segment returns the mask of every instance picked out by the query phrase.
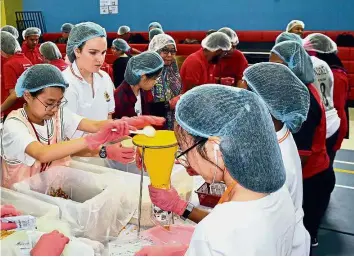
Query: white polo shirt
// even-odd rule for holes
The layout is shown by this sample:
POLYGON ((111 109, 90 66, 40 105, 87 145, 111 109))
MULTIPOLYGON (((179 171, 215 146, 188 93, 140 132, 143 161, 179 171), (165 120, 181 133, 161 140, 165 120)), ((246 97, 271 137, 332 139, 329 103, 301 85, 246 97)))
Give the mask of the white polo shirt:
MULTIPOLYGON (((80 73, 75 60, 74 63, 62 72, 64 77, 69 84, 69 86, 65 93, 65 97, 68 102, 67 107, 73 112, 85 118, 93 120, 106 120, 109 114, 113 113, 115 108, 114 93, 114 86, 112 81, 108 74, 101 70, 97 73, 93 73, 93 86, 84 80, 80 73)), ((82 136, 84 132, 78 131, 74 134, 73 138, 77 138, 82 136)))

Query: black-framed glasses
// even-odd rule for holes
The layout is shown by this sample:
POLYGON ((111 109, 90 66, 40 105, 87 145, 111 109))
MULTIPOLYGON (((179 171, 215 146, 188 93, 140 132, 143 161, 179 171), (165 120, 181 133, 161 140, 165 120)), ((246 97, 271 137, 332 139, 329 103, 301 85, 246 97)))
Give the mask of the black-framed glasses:
POLYGON ((176 49, 172 48, 174 49, 170 49, 166 47, 164 48, 162 48, 161 51, 162 53, 168 55, 170 53, 172 54, 170 55, 175 55, 176 53, 176 49))
POLYGON ((193 149, 199 145, 203 144, 207 142, 207 140, 206 138, 198 141, 193 145, 184 151, 178 150, 177 151, 175 155, 175 159, 183 166, 186 168, 190 167, 190 165, 187 158, 187 153, 191 151, 193 149))
POLYGON ((68 102, 65 98, 65 97, 63 98, 61 102, 49 105, 44 104, 38 97, 34 97, 45 107, 45 111, 49 111, 54 109, 56 106, 58 109, 64 107, 68 102))

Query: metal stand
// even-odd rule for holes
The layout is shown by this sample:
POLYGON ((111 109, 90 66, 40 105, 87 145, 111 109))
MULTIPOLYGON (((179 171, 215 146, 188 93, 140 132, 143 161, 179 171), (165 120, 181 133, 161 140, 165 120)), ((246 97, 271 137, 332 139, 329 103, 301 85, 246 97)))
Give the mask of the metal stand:
POLYGON ((141 159, 142 165, 141 169, 140 186, 139 202, 138 213, 138 236, 140 235, 141 225, 142 205, 142 195, 143 179, 143 175, 145 170, 144 169, 144 163, 145 147, 142 147, 142 154, 141 159))

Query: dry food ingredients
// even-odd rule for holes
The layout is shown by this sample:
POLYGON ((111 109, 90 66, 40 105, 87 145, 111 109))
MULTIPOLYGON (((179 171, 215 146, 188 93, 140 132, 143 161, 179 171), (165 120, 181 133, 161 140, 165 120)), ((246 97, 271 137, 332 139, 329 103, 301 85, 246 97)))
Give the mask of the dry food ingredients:
POLYGON ((59 197, 65 199, 70 199, 69 195, 66 193, 65 193, 63 189, 59 187, 58 189, 55 189, 51 187, 49 191, 49 192, 48 196, 49 195, 53 197, 59 197))

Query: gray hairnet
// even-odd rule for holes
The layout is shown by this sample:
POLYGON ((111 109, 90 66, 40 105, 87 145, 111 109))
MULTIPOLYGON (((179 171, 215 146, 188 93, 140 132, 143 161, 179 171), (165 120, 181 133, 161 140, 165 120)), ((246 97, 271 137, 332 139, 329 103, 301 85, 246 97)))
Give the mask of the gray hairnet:
POLYGON ((302 45, 294 41, 284 41, 274 46, 271 52, 275 54, 284 61, 284 62, 295 74, 304 84, 308 84, 314 82, 315 77, 313 67, 312 61, 310 57, 302 46, 302 45))
POLYGON ((154 36, 165 33, 160 29, 158 28, 153 28, 155 29, 151 29, 149 32, 149 40, 151 41, 154 37, 154 36))
POLYGON ((19 34, 18 30, 14 27, 10 25, 6 25, 0 29, 2 30, 0 31, 5 31, 11 33, 17 40, 19 36, 19 34))
POLYGON ((240 184, 244 187, 254 192, 267 193, 275 192, 283 186, 285 182, 285 170, 272 119, 264 103, 255 93, 242 89, 222 86, 220 85, 201 85, 183 94, 177 104, 175 114, 177 123, 191 135, 207 138, 214 136, 221 138, 220 148, 226 167, 232 177, 240 184))
POLYGON ((239 39, 235 31, 230 28, 226 27, 222 28, 217 31, 220 32, 224 33, 230 38, 231 42, 233 45, 237 45, 239 43, 239 39))
POLYGON ((83 22, 85 23, 80 23, 75 25, 70 32, 66 48, 66 52, 68 56, 70 62, 72 63, 74 62, 76 58, 75 53, 74 51, 88 40, 98 37, 106 37, 106 32, 104 28, 97 24, 92 22, 83 22))
POLYGON ((220 32, 216 32, 211 34, 204 39, 203 39, 201 44, 203 48, 208 50, 212 52, 214 52, 218 50, 229 51, 231 48, 231 41, 229 37, 224 33, 220 32))
POLYGON ((302 38, 298 35, 294 33, 284 32, 280 34, 276 39, 275 44, 276 44, 286 41, 294 41, 299 43, 302 44, 302 38))
POLYGON ((252 65, 244 71, 244 78, 251 89, 254 92, 262 98, 266 104, 270 112, 274 118, 286 124, 292 133, 296 133, 300 129, 302 124, 307 118, 308 110, 309 110, 310 98, 309 92, 307 88, 295 74, 288 68, 282 64, 265 62, 252 65))
POLYGON ((164 67, 164 62, 162 58, 159 54, 155 52, 147 51, 133 57, 129 60, 126 68, 124 77, 126 82, 131 85, 137 85, 140 81, 142 75, 145 74, 150 74, 155 72, 164 67))
POLYGON ((174 39, 169 35, 165 34, 159 34, 154 37, 149 44, 149 51, 154 51, 156 52, 164 48, 165 46, 172 45, 174 46, 177 51, 177 49, 176 44, 174 39))
POLYGON ((162 30, 163 30, 162 25, 160 23, 156 22, 151 22, 148 27, 149 32, 153 26, 153 28, 158 28, 162 30))
POLYGON ((51 61, 54 60, 63 58, 60 52, 60 51, 55 43, 49 41, 42 44, 41 45, 39 49, 40 53, 47 59, 51 61))
POLYGON ((290 32, 295 26, 300 25, 304 30, 305 26, 305 25, 303 21, 297 20, 293 20, 290 22, 289 23, 286 28, 286 32, 290 32))
POLYGON ((30 27, 23 31, 22 36, 23 34, 23 39, 26 39, 26 37, 33 36, 33 35, 40 36, 41 36, 41 30, 39 28, 35 27, 30 27))
POLYGON ((73 24, 69 23, 64 23, 61 27, 61 31, 65 33, 70 33, 72 29, 74 26, 73 24))
POLYGON ((13 55, 17 52, 21 52, 21 48, 18 41, 17 40, 11 33, 5 31, 1 31, 1 41, 0 50, 9 55, 13 55))
POLYGON ((337 53, 338 51, 337 45, 332 39, 325 35, 320 33, 315 33, 308 35, 303 41, 303 45, 307 52, 308 51, 313 51, 319 53, 326 53, 324 54, 331 53, 337 53))
POLYGON ((15 88, 16 95, 21 98, 26 90, 30 92, 36 92, 42 89, 49 87, 55 87, 53 86, 67 88, 69 85, 65 80, 60 70, 56 67, 52 65, 48 64, 38 64, 31 67, 24 72, 22 74, 17 81, 15 88))
POLYGON ((125 52, 125 53, 129 51, 131 47, 128 44, 125 40, 121 39, 114 39, 112 43, 112 47, 113 47, 118 50, 125 52))
POLYGON ((130 32, 130 27, 123 25, 125 26, 120 26, 117 33, 119 35, 123 35, 130 32))

